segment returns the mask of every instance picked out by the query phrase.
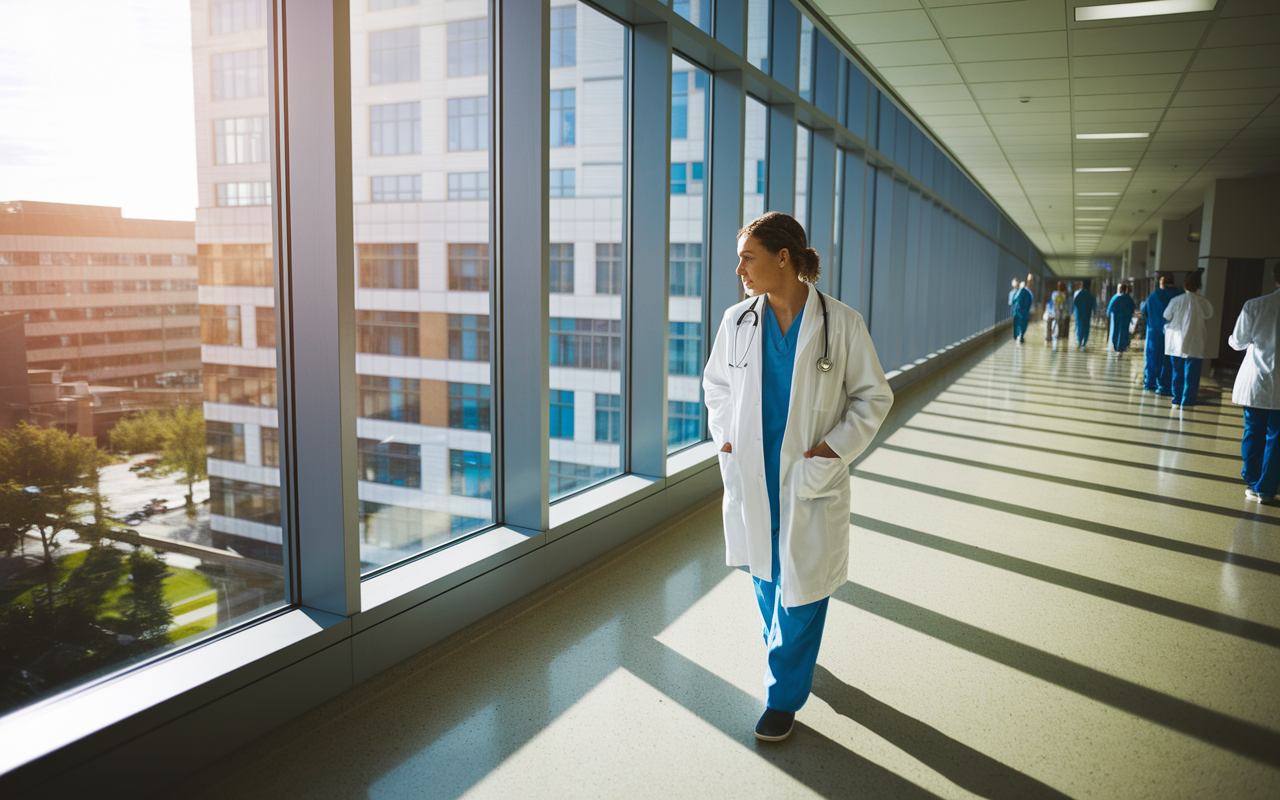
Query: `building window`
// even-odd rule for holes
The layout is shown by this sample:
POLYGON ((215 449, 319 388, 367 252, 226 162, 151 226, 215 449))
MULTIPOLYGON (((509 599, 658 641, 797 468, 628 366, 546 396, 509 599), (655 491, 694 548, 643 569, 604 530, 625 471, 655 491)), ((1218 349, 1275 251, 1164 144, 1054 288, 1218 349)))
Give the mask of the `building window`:
POLYGON ((212 34, 224 34, 265 28, 269 18, 266 0, 210 0, 210 28, 212 34))
POLYGON ((552 389, 550 393, 550 438, 557 438, 572 439, 574 434, 574 392, 552 389))
POLYGON ((596 247, 596 294, 621 294, 623 285, 622 254, 622 244, 598 243, 596 247))
POLYGON ((471 315, 449 314, 448 319, 448 358, 455 360, 481 361, 488 362, 490 346, 489 331, 489 315, 471 315))
POLYGON ((447 73, 449 77, 455 77, 488 74, 488 20, 482 19, 448 23, 447 28, 448 46, 448 58, 447 73))
POLYGON ((669 293, 673 296, 702 296, 702 243, 671 243, 669 253, 669 293))
POLYGON ((702 324, 695 322, 669 322, 669 375, 700 376, 702 361, 702 324))
POLYGON ((614 475, 618 472, 617 468, 556 461, 551 461, 549 465, 550 475, 550 493, 552 497, 557 497, 587 486, 614 475))
POLYGON ((485 431, 491 430, 491 410, 490 389, 489 385, 456 383, 448 383, 449 409, 449 428, 485 431))
POLYGON ((419 29, 415 27, 395 30, 373 32, 369 33, 369 82, 373 85, 419 81, 419 29))
POLYGON ((702 404, 698 402, 668 401, 668 447, 682 446, 700 441, 702 437, 702 404))
POLYGON ((395 8, 414 6, 418 5, 418 0, 369 0, 369 11, 387 10, 395 8))
POLYGON ((489 291, 489 245, 485 244, 448 244, 448 289, 452 291, 489 291))
POLYGON ((551 169, 549 175, 550 197, 559 197, 570 198, 575 196, 575 169, 551 169))
POLYGON ((595 440, 599 442, 607 442, 616 443, 620 441, 622 400, 620 395, 601 394, 597 393, 595 397, 595 440))
POLYGON ((370 138, 371 156, 421 153, 421 106, 419 102, 402 103, 370 106, 370 138))
POLYGON ((448 178, 448 200, 489 200, 489 184, 487 172, 474 172, 472 173, 449 173, 448 178))
POLYGON ((378 311, 373 310, 357 310, 357 352, 362 353, 417 357, 419 353, 419 315, 415 312, 378 311))
POLYGON ((450 450, 450 494, 487 499, 491 498, 491 483, 490 454, 482 452, 450 450))
POLYGON ((761 195, 765 193, 765 181, 766 177, 764 160, 756 160, 756 186, 755 193, 761 195))
POLYGON ((236 305, 200 305, 201 344, 240 346, 242 341, 241 334, 240 307, 236 305))
POLYGON ((358 451, 360 463, 360 479, 369 482, 412 488, 421 488, 421 470, 420 445, 382 441, 371 439, 358 439, 358 451))
POLYGON ((280 500, 278 487, 233 480, 216 476, 209 476, 210 513, 242 520, 276 526, 280 526, 280 500))
POLYGON ((576 66, 576 6, 565 6, 550 9, 551 18, 550 67, 576 66))
POLYGON ((689 163, 671 163, 671 171, 670 190, 671 194, 701 194, 703 183, 703 162, 693 162, 689 163))
POLYGON ((267 117, 247 117, 214 120, 216 165, 224 165, 254 163, 265 163, 267 159, 267 117))
POLYGON ((276 407, 276 369, 206 362, 202 367, 205 402, 211 402, 264 407, 276 407))
POLYGON ((386 420, 418 424, 421 418, 420 411, 420 381, 416 379, 399 378, 365 375, 358 375, 359 415, 364 418, 386 420))
POLYGON ((370 243, 361 243, 357 245, 359 264, 359 285, 363 288, 392 289, 404 289, 415 290, 419 288, 418 277, 418 253, 416 244, 370 243))
POLYGON ((674 72, 671 77, 672 81, 671 139, 688 139, 689 80, 690 72, 674 72))
POLYGON ((275 347, 277 342, 276 337, 275 312, 274 307, 255 307, 255 323, 257 347, 266 348, 275 347))
POLYGON ((209 458, 245 463, 245 437, 243 424, 215 421, 206 421, 206 440, 208 448, 209 458))
POLYGON ((611 370, 619 370, 621 366, 621 333, 619 320, 558 318, 550 318, 550 366, 611 370))
POLYGON ((199 286, 273 286, 272 244, 198 244, 198 282, 199 286))
POLYGON ((279 456, 279 432, 277 428, 264 426, 260 428, 261 460, 263 466, 278 467, 280 463, 279 456))
POLYGON ((554 90, 550 91, 551 116, 550 146, 555 147, 571 145, 575 144, 575 89, 568 89, 554 90))
POLYGON ((574 290, 574 245, 570 243, 551 243, 550 248, 550 292, 555 293, 563 293, 572 294, 574 290))
POLYGON ((448 123, 448 151, 488 150, 488 97, 476 97, 452 98, 447 101, 448 123))
POLYGON ((213 100, 223 100, 266 96, 266 48, 216 54, 212 56, 213 100))
POLYGON ((232 183, 215 184, 217 206, 226 207, 270 205, 271 201, 270 182, 238 182, 232 183))
POLYGON ((372 202, 415 202, 421 200, 421 175, 402 175, 400 176, 378 176, 372 177, 372 202))

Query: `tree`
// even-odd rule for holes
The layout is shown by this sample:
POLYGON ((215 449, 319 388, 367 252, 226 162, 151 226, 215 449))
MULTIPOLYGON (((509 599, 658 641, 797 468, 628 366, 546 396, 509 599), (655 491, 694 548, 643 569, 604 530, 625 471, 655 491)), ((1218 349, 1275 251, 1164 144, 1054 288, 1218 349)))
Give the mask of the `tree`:
POLYGON ((193 407, 179 407, 170 412, 151 411, 122 420, 113 427, 110 436, 113 448, 130 454, 160 452, 160 461, 138 473, 147 477, 160 477, 177 474, 187 487, 186 502, 189 514, 194 514, 194 484, 207 478, 208 447, 202 409, 193 407))
POLYGON ((33 530, 41 539, 46 578, 45 600, 49 608, 53 607, 56 582, 54 552, 58 546, 55 534, 66 529, 79 530, 80 507, 89 499, 85 484, 96 483, 96 477, 90 478, 103 461, 103 455, 93 440, 57 429, 33 426, 24 421, 0 435, 0 529, 6 549, 12 550, 15 536, 19 543, 33 530))
POLYGON ((124 608, 122 631, 135 637, 143 644, 148 646, 167 642, 167 636, 173 617, 164 595, 163 581, 168 575, 167 566, 159 556, 139 547, 129 557, 130 582, 131 592, 121 601, 124 608))

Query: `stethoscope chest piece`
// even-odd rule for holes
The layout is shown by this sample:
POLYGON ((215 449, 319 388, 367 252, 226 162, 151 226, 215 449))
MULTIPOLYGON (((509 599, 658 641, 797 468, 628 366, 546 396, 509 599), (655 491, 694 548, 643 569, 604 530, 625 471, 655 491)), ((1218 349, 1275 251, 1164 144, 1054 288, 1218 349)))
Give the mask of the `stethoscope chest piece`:
POLYGON ((824 355, 817 360, 817 366, 818 370, 824 373, 830 372, 832 365, 830 359, 824 355))

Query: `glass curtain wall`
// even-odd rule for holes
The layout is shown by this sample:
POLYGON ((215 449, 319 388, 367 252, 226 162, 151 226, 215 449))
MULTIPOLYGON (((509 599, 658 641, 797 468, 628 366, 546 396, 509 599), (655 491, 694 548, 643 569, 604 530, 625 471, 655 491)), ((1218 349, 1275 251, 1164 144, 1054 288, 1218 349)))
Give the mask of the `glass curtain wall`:
POLYGON ((812 130, 802 124, 797 124, 795 131, 796 140, 795 145, 796 158, 795 171, 794 216, 808 231, 810 225, 808 199, 811 174, 811 164, 812 130))
POLYGON ((672 77, 670 217, 667 448, 671 452, 701 441, 703 437, 705 408, 702 402, 701 382, 706 331, 704 293, 706 270, 707 193, 705 187, 710 135, 710 74, 677 56, 672 58, 672 77))
POLYGON ((688 20, 708 34, 712 32, 711 22, 712 8, 712 0, 670 0, 671 7, 681 16, 688 20))
POLYGON ((813 103, 814 57, 814 52, 816 32, 813 24, 808 17, 801 13, 800 18, 800 28, 798 62, 798 93, 802 99, 813 103))
POLYGON ((768 106, 748 94, 745 104, 744 133, 743 195, 742 218, 745 223, 764 213, 767 177, 767 160, 769 125, 768 120, 768 106))
POLYGON ((551 410, 553 426, 560 432, 550 440, 550 497, 554 500, 622 472, 622 427, 626 418, 622 377, 624 365, 623 315, 627 300, 626 196, 628 30, 622 24, 582 3, 552 6, 553 24, 560 23, 561 49, 553 47, 550 74, 550 162, 552 193, 550 201, 550 240, 560 261, 550 298, 550 389, 559 402, 551 410))
POLYGON ((352 128, 354 217, 359 528, 361 569, 365 573, 435 548, 493 522, 491 403, 495 393, 491 355, 489 177, 490 44, 486 2, 436 3, 351 3, 352 128))
POLYGON ((745 0, 747 15, 747 49, 746 58, 749 63, 768 75, 770 69, 769 60, 769 39, 772 0, 745 0))
POLYGON ((51 48, 37 36, 7 45, 7 55, 25 65, 4 108, 24 120, 6 146, 42 156, 4 166, 0 221, 0 477, 0 715, 109 672, 193 642, 285 604, 288 551, 281 527, 268 88, 274 71, 266 56, 270 23, 267 5, 197 0, 163 7, 121 3, 108 15, 69 16, 38 3, 25 12, 32 32, 57 30, 65 48, 51 48), (66 109, 91 118, 142 120, 161 137, 65 136, 66 109))

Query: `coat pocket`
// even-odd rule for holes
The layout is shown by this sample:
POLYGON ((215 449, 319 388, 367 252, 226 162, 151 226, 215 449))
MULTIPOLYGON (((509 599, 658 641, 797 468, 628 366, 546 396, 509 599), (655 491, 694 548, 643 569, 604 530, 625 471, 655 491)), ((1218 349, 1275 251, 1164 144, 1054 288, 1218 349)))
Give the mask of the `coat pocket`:
POLYGON ((816 457, 802 459, 800 467, 800 479, 797 493, 800 499, 814 499, 835 496, 841 492, 843 482, 847 481, 848 469, 840 458, 816 457))
POLYGON ((735 458, 731 453, 720 451, 718 455, 720 469, 722 477, 722 482, 725 494, 733 501, 739 501, 741 497, 741 476, 739 467, 735 458))

